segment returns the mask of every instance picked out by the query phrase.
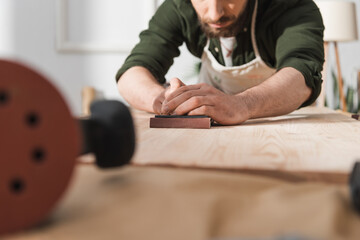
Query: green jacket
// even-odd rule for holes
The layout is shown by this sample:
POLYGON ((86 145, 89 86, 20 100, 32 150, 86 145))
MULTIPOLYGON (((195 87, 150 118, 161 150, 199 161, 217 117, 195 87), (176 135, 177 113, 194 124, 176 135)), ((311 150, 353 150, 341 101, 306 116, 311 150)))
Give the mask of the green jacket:
MULTIPOLYGON (((285 67, 293 67, 302 73, 308 86, 312 89, 312 95, 302 106, 309 105, 315 101, 321 91, 321 72, 324 61, 323 34, 324 28, 321 15, 315 3, 311 0, 259 0, 258 12, 256 20, 256 39, 261 57, 270 66, 279 70, 285 67)), ((180 55, 179 46, 185 43, 189 51, 195 56, 201 58, 207 39, 200 27, 197 15, 190 0, 165 0, 150 21, 148 29, 140 33, 140 41, 134 48, 116 75, 116 80, 128 69, 134 66, 142 66, 148 69, 160 83, 165 83, 165 75, 173 63, 173 59, 180 55)), ((256 0, 250 0, 244 14, 244 25, 241 32, 236 36, 237 42, 233 54, 233 65, 237 66, 249 62, 256 57, 251 43, 251 18, 256 0)), ((214 51, 221 48, 219 39, 210 39, 210 51, 219 62, 224 65, 222 51, 214 51)))

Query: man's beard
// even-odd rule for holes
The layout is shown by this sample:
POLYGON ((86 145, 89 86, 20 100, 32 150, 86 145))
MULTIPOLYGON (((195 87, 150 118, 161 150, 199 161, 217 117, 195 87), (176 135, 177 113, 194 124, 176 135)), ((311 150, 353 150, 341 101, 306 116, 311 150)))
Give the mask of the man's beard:
POLYGON ((241 28, 243 24, 243 17, 241 17, 241 14, 237 19, 236 16, 232 15, 233 16, 224 16, 221 18, 216 22, 212 22, 209 20, 203 19, 205 20, 200 20, 200 22, 201 28, 206 35, 206 36, 210 38, 227 37, 231 37, 235 36, 239 33, 241 28), (208 23, 219 24, 225 23, 230 22, 228 21, 232 22, 230 25, 223 28, 216 29, 209 26, 208 23))

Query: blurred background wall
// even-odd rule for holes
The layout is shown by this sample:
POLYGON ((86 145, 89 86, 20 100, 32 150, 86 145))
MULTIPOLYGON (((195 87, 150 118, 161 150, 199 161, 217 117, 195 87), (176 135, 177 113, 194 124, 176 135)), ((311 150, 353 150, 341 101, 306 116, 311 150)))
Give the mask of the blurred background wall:
MULTIPOLYGON (((31 66, 43 73, 61 92, 66 99, 74 114, 79 115, 81 111, 81 91, 84 86, 93 86, 107 99, 121 99, 116 88, 115 77, 116 72, 123 62, 133 46, 138 40, 138 33, 147 26, 148 21, 162 0, 134 0, 130 1, 124 0, 0 0, 0 58, 18 60, 31 66)), ((356 86, 355 72, 360 70, 360 41, 346 43, 339 43, 340 57, 345 84, 356 86)), ((183 45, 181 49, 182 55, 175 60, 175 65, 168 73, 166 78, 179 77, 189 83, 196 82, 195 71, 195 64, 199 61, 191 56, 183 45)), ((330 49, 330 64, 329 71, 335 66, 333 53, 330 49)), ((359 16, 360 5, 357 0, 358 26, 360 26, 359 16)))

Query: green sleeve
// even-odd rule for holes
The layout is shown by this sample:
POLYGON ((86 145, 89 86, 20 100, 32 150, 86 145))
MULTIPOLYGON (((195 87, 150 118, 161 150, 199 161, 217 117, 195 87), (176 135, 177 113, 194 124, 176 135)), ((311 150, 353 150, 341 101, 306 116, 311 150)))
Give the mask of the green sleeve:
POLYGON ((160 83, 165 83, 165 75, 173 63, 174 58, 180 55, 179 47, 184 41, 182 29, 182 22, 180 13, 176 5, 173 0, 166 0, 159 8, 151 20, 150 20, 148 29, 147 29, 140 33, 140 41, 133 49, 123 65, 116 74, 116 80, 118 81, 121 76, 125 71, 134 66, 141 66, 147 68, 160 83))
POLYGON ((303 107, 312 104, 320 94, 322 79, 321 73, 324 61, 324 53, 323 34, 324 28, 321 15, 317 7, 313 1, 307 0, 302 0, 297 6, 285 12, 276 26, 276 31, 278 34, 275 53, 276 57, 276 66, 277 70, 287 67, 293 67, 302 73, 308 86, 312 89, 312 93, 309 99, 300 106, 303 107))

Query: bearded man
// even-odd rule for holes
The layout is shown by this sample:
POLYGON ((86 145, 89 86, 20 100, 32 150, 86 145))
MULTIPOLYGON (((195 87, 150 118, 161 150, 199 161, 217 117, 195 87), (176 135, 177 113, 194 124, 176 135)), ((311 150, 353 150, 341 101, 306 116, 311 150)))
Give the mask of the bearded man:
POLYGON ((312 0, 165 0, 150 21, 148 29, 140 33, 140 41, 134 48, 117 74, 119 92, 132 107, 159 114, 194 115, 208 115, 217 122, 226 125, 240 124, 249 119, 263 117, 283 115, 313 103, 319 95, 321 87, 321 73, 324 60, 323 39, 324 25, 318 8, 312 0), (201 66, 198 84, 186 85, 178 78, 171 79, 169 88, 164 86, 166 73, 173 63, 173 59, 180 55, 179 48, 184 43, 194 56, 201 58, 201 66))

